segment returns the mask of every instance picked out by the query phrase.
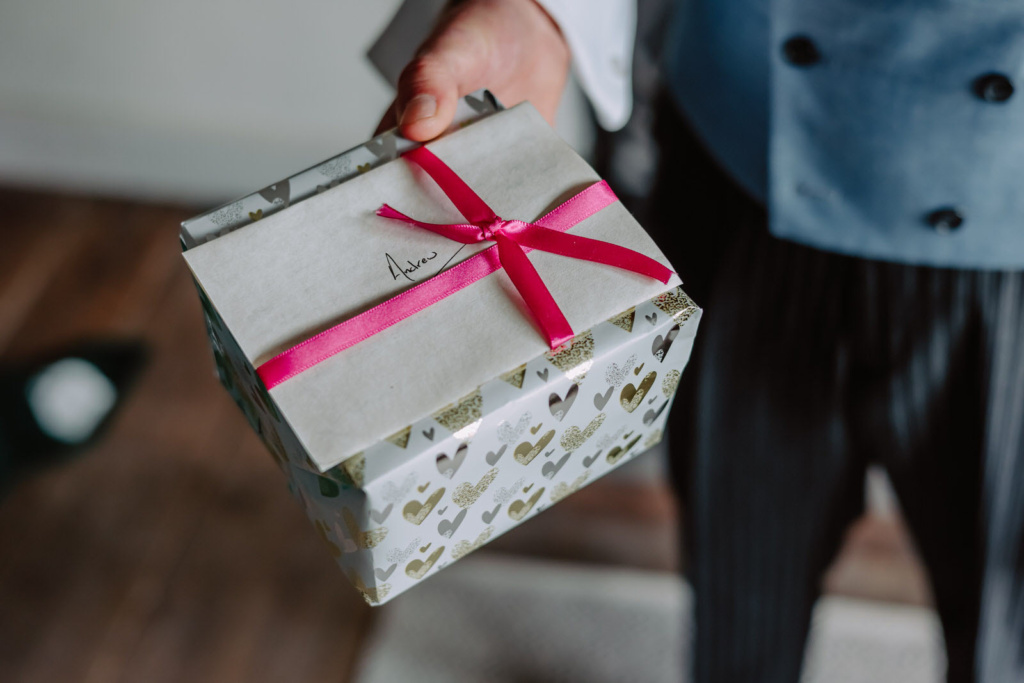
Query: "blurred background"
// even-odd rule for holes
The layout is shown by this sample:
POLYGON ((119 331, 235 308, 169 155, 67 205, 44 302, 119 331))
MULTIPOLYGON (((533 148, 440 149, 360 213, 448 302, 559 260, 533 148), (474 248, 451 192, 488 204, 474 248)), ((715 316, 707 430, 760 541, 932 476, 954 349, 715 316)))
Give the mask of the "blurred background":
MULTIPOLYGON (((691 599, 680 570, 678 521, 661 453, 649 453, 550 510, 383 608, 370 609, 347 583, 289 495, 276 467, 215 378, 199 306, 176 241, 179 221, 333 155, 369 137, 391 97, 391 88, 364 56, 400 3, 311 0, 277 3, 126 0, 0 0, 0 379, 12 386, 67 352, 111 363, 107 386, 69 372, 90 403, 117 406, 101 429, 66 436, 44 470, 30 473, 1 462, 11 474, 0 507, 0 681, 360 681, 676 681, 685 665, 691 599)), ((806 681, 938 681, 944 657, 926 580, 882 473, 870 473, 868 514, 853 527, 825 583, 807 656, 806 681)), ((560 112, 559 132, 610 177, 639 214, 657 155, 649 136, 651 95, 658 88, 653 54, 637 55, 638 105, 630 126, 616 136, 598 133, 580 91, 571 84, 560 112)), ((642 3, 641 27, 657 23, 658 1, 642 3)))

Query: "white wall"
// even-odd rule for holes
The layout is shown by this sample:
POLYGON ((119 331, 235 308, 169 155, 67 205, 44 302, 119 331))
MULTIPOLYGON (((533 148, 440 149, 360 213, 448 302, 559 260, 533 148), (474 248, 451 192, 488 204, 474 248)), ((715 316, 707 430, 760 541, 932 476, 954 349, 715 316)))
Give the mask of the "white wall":
MULTIPOLYGON (((368 138, 392 92, 366 60, 365 53, 398 5, 398 0, 293 0, 289 2, 233 0, 0 0, 0 183, 162 199, 214 202, 253 190, 368 138)), ((587 139, 576 124, 563 129, 578 145, 587 139)), ((578 97, 568 118, 578 122, 578 97)))

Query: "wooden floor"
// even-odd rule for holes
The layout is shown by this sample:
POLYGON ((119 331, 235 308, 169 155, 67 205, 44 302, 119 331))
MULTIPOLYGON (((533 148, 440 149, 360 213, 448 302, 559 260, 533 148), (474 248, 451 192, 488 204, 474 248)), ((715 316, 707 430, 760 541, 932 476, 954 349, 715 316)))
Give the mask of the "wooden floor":
POLYGON ((144 338, 152 348, 152 362, 107 438, 85 457, 27 482, 0 504, 0 682, 137 681, 347 681, 371 611, 348 585, 287 493, 282 477, 214 377, 197 301, 177 246, 177 224, 189 211, 10 192, 0 194, 0 356, 8 361, 83 338, 118 336, 144 338))
MULTIPOLYGON (((27 481, 0 502, 0 682, 55 682, 349 681, 373 613, 351 589, 288 494, 281 476, 215 379, 197 300, 177 245, 178 222, 195 211, 120 202, 0 190, 0 358, 7 362, 65 346, 76 340, 115 337, 145 339, 152 351, 151 363, 103 442, 82 457, 27 481)), ((613 562, 628 558, 633 565, 670 571, 675 565, 675 510, 664 485, 598 482, 550 511, 547 525, 525 525, 496 542, 498 550, 543 554, 575 560, 613 562)), ((919 603, 928 599, 923 577, 900 525, 868 519, 859 525, 827 581, 831 591, 919 603)))

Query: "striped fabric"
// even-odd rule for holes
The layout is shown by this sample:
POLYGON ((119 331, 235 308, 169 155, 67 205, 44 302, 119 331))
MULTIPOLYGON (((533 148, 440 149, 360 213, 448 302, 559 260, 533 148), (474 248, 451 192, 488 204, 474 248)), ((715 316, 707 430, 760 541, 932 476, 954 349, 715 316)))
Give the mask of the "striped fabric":
POLYGON ((660 133, 664 160, 654 201, 656 215, 686 214, 685 221, 655 223, 652 231, 681 272, 687 290, 705 309, 697 345, 672 420, 673 475, 684 503, 688 568, 696 593, 695 681, 774 683, 798 680, 810 615, 824 569, 834 557, 848 524, 862 511, 864 471, 870 461, 886 466, 931 579, 947 642, 950 681, 1024 681, 1024 536, 1024 277, 1021 273, 943 270, 864 260, 818 251, 768 236, 764 210, 717 169, 670 106, 662 106, 660 133))

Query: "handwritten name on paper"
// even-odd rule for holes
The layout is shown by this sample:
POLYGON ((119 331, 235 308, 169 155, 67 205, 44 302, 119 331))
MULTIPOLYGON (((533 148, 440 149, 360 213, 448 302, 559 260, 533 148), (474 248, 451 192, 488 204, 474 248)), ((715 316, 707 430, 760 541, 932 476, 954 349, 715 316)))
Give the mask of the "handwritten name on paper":
POLYGON ((438 256, 436 250, 427 255, 415 260, 406 260, 404 265, 399 263, 393 256, 388 253, 385 254, 389 270, 394 281, 403 277, 409 281, 416 281, 414 274, 423 267, 438 256))

